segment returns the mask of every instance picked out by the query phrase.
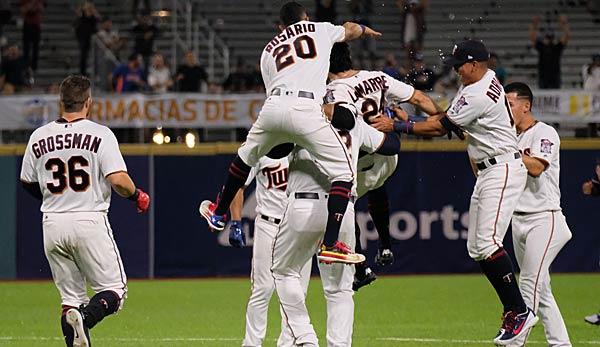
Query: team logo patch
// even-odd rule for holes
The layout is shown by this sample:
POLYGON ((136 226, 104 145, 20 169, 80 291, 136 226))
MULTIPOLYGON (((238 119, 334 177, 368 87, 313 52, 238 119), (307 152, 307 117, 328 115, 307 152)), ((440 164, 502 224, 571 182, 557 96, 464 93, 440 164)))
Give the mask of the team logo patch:
POLYGON ((551 154, 552 152, 552 146, 554 145, 550 140, 546 139, 541 139, 541 143, 540 152, 542 153, 551 154))
POLYGON ((454 113, 458 113, 465 105, 468 105, 464 96, 461 96, 457 101, 452 108, 452 110, 454 113))
POLYGON ((332 89, 328 89, 324 97, 324 103, 333 103, 335 100, 332 89))

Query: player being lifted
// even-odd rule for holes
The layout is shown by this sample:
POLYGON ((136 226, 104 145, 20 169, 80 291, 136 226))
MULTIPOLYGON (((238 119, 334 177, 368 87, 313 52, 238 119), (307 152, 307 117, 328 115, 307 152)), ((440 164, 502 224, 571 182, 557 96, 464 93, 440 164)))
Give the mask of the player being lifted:
POLYGON ((342 139, 323 115, 321 108, 329 65, 329 56, 333 43, 352 40, 365 36, 380 36, 381 34, 367 27, 353 23, 345 23, 342 27, 322 22, 311 22, 304 7, 296 2, 288 2, 280 9, 281 31, 265 47, 262 53, 260 66, 267 94, 267 98, 243 145, 239 148, 237 156, 230 165, 225 183, 215 203, 206 200, 201 203, 200 212, 213 230, 223 230, 226 224, 226 214, 232 200, 247 178, 251 168, 256 165, 260 157, 264 156, 276 146, 286 143, 294 143, 306 149, 321 163, 332 184, 327 206, 328 216, 323 250, 337 254, 337 262, 357 262, 357 255, 348 252, 348 247, 341 242, 336 241, 343 215, 351 195, 352 182, 356 174, 351 168, 349 154, 344 147, 342 139))
POLYGON ((482 42, 475 40, 466 40, 455 46, 451 56, 445 58, 444 63, 451 65, 460 77, 462 84, 445 116, 437 120, 417 123, 400 121, 390 123, 381 116, 373 126, 381 130, 385 129, 412 134, 438 136, 452 130, 463 130, 468 133, 467 150, 477 180, 470 200, 467 246, 469 255, 480 264, 482 270, 496 291, 504 307, 503 323, 494 341, 497 345, 507 345, 524 335, 539 319, 524 301, 514 275, 513 264, 502 243, 517 203, 524 190, 527 178, 527 170, 523 164, 517 143, 517 137, 511 110, 502 86, 492 70, 487 69, 488 51, 482 42))
POLYGON ((67 346, 90 346, 89 331, 106 316, 117 312, 123 305, 127 291, 127 280, 119 252, 107 216, 111 195, 111 186, 120 195, 134 201, 140 214, 149 208, 150 199, 147 194, 135 186, 129 175, 115 137, 109 128, 86 119, 92 104, 90 82, 85 76, 69 76, 60 84, 60 96, 61 118, 36 129, 29 139, 23 160, 20 178, 25 189, 36 198, 42 200, 44 247, 55 284, 61 296, 62 306, 61 325, 67 346), (95 294, 90 300, 87 295, 86 283, 89 283, 95 294))
MULTIPOLYGON (((354 105, 363 119, 369 124, 382 114, 388 101, 408 102, 418 107, 428 114, 433 115, 442 114, 443 110, 424 93, 379 71, 362 71, 354 70, 349 47, 347 43, 337 43, 333 46, 330 58, 329 78, 331 82, 327 85, 326 103, 333 103, 345 102, 354 105)), ((361 151, 358 163, 357 198, 367 195, 369 212, 379 236, 379 247, 376 262, 383 265, 390 264, 393 260, 389 230, 389 202, 384 182, 394 173, 398 159, 398 155, 386 156, 375 153, 369 154, 361 151)), ((353 285, 354 291, 376 279, 374 274, 364 263, 356 264, 355 280, 353 285)), ((359 235, 360 231, 357 224, 356 230, 357 237, 356 252, 360 253, 359 235)))

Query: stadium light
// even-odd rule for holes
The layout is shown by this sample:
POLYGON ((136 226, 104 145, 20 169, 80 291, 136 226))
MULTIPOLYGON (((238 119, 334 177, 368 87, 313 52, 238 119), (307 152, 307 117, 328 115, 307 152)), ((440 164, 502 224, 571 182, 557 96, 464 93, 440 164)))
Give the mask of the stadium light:
POLYGON ((188 131, 185 136, 185 143, 188 148, 192 148, 195 147, 196 141, 196 136, 192 131, 188 131))
POLYGON ((170 137, 168 136, 164 136, 164 142, 168 144, 169 142, 170 144, 170 137))
POLYGON ((156 144, 158 145, 162 145, 165 141, 166 140, 161 127, 159 127, 154 133, 152 137, 152 141, 156 144))

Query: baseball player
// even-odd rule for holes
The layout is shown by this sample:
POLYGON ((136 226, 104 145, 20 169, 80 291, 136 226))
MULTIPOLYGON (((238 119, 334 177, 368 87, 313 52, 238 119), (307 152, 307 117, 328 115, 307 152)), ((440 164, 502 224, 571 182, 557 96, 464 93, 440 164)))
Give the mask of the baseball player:
MULTIPOLYGON (((342 102, 354 105, 365 122, 369 123, 384 112, 384 108, 389 101, 400 102, 408 102, 424 110, 427 114, 434 115, 443 113, 442 109, 425 94, 402 82, 398 81, 384 73, 377 71, 359 71, 353 69, 353 64, 348 43, 334 43, 330 57, 329 80, 325 100, 328 104, 342 102)), ((395 172, 398 156, 385 156, 378 154, 360 153, 358 163, 357 197, 361 199, 366 193, 369 201, 369 211, 380 237, 380 246, 375 261, 383 265, 393 263, 393 256, 389 231, 389 204, 384 182, 395 172)), ((356 278, 353 286, 355 290, 374 281, 376 276, 365 263, 355 264, 356 270, 356 278)), ((356 252, 359 253, 360 243, 356 244, 356 252)), ((360 229, 355 227, 358 238, 360 229)))
MULTIPOLYGON (((305 306, 305 299, 302 291, 300 270, 318 249, 327 219, 326 208, 330 183, 323 169, 323 165, 306 150, 297 146, 292 155, 287 193, 289 197, 287 207, 273 246, 273 261, 272 270, 276 288, 288 327, 296 345, 307 346, 318 346, 318 341, 305 306)), ((327 346, 351 346, 351 341, 354 308, 352 284, 353 278, 353 268, 342 264, 325 265, 320 263, 320 271, 327 303, 327 346)), ((362 119, 358 118, 350 131, 340 129, 340 134, 351 153, 352 167, 356 168, 360 149, 370 153, 377 152, 387 155, 398 154, 400 146, 398 137, 385 135, 366 124, 362 119)), ((355 243, 354 226, 354 202, 352 198, 347 205, 340 232, 340 239, 348 248, 347 252, 351 253, 355 243)), ((319 261, 333 262, 334 258, 323 257, 321 252, 318 256, 319 261)), ((356 193, 355 183, 352 188, 353 197, 356 193)))
MULTIPOLYGON (((584 182, 582 186, 582 191, 584 195, 593 196, 597 197, 600 196, 600 158, 596 159, 596 163, 594 171, 592 178, 584 182)), ((600 311, 599 313, 595 313, 584 317, 585 322, 596 325, 600 325, 600 311)))
POLYGON ((467 244, 469 255, 480 264, 482 270, 496 291, 504 307, 503 324, 494 340, 497 345, 508 345, 524 334, 539 320, 533 310, 526 305, 517 284, 512 263, 502 244, 509 222, 526 184, 527 172, 517 146, 517 138, 511 111, 502 86, 492 70, 488 69, 486 63, 489 58, 489 53, 482 42, 475 40, 466 40, 455 46, 451 55, 444 60, 445 64, 452 65, 460 77, 462 84, 445 116, 418 123, 399 121, 394 122, 379 116, 374 126, 379 129, 389 129, 393 128, 397 131, 411 134, 439 136, 449 131, 462 130, 468 133, 467 150, 477 179, 471 199, 469 211, 469 222, 467 244))
POLYGON ((216 203, 206 200, 201 205, 200 210, 210 227, 216 230, 223 230, 226 222, 226 213, 233 198, 240 187, 244 184, 252 166, 275 146, 292 142, 305 148, 316 158, 323 163, 323 168, 332 183, 327 206, 328 220, 325 229, 324 250, 338 255, 337 261, 355 262, 357 256, 343 253, 348 247, 336 241, 343 215, 349 200, 352 185, 355 175, 351 168, 349 155, 341 138, 323 115, 321 108, 329 64, 329 55, 334 42, 348 41, 364 36, 380 36, 381 34, 367 27, 353 23, 346 23, 342 26, 336 26, 329 23, 311 22, 304 7, 296 2, 288 2, 280 9, 281 31, 264 48, 261 58, 261 71, 268 97, 249 133, 245 143, 238 149, 238 155, 231 164, 225 184, 216 203))
MULTIPOLYGON (((513 115, 518 137, 518 145, 522 155, 522 159, 528 173, 525 189, 518 202, 512 217, 513 244, 517 261, 521 270, 519 278, 519 282, 525 303, 538 314, 543 324, 549 346, 558 347, 571 346, 566 327, 551 289, 549 267, 562 248, 571 238, 571 233, 561 209, 560 202, 559 176, 560 166, 559 154, 560 148, 560 139, 555 129, 548 125, 535 119, 531 112, 533 94, 526 84, 517 82, 507 85, 504 89, 513 115)), ((526 336, 520 336, 512 345, 521 346, 525 345, 526 336)))
POLYGON ((44 247, 55 284, 61 296, 62 304, 61 326, 67 346, 90 346, 89 330, 107 316, 116 312, 122 307, 127 291, 127 280, 119 252, 107 217, 111 196, 111 186, 118 194, 131 200, 136 204, 138 213, 143 213, 148 209, 150 200, 147 194, 135 186, 129 175, 115 137, 109 128, 95 123, 86 118, 92 104, 90 82, 85 76, 69 76, 60 84, 60 96, 61 118, 36 129, 30 138, 24 155, 20 178, 25 189, 42 202, 44 247), (89 283, 95 294, 90 300, 87 295, 86 283, 89 283))
MULTIPOLYGON (((289 165, 288 158, 274 159, 265 156, 259 159, 258 165, 252 169, 244 186, 251 185, 252 180, 256 179, 256 195, 257 205, 256 210, 257 214, 254 226, 254 237, 251 276, 251 294, 247 305, 246 318, 246 331, 242 346, 247 347, 261 346, 266 335, 268 307, 274 288, 274 280, 270 269, 272 262, 272 245, 284 212, 287 201, 286 191, 289 171, 289 165)), ((232 202, 230 210, 232 218, 230 224, 229 243, 235 247, 243 247, 246 241, 244 232, 241 227, 241 215, 243 204, 243 190, 240 190, 232 202)), ((279 338, 280 344, 292 345, 292 337, 282 319, 282 330, 279 338)), ((302 269, 303 287, 305 293, 307 289, 310 277, 311 263, 310 259, 302 269)))

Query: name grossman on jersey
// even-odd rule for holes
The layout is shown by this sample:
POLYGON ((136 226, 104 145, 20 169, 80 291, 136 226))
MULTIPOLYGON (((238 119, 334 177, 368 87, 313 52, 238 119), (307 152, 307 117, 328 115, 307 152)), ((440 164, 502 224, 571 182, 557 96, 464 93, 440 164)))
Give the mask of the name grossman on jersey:
POLYGON ((103 139, 93 135, 77 133, 68 133, 66 134, 57 134, 43 138, 33 143, 32 150, 36 158, 40 158, 41 156, 54 151, 72 149, 81 149, 90 151, 96 154, 103 139))

